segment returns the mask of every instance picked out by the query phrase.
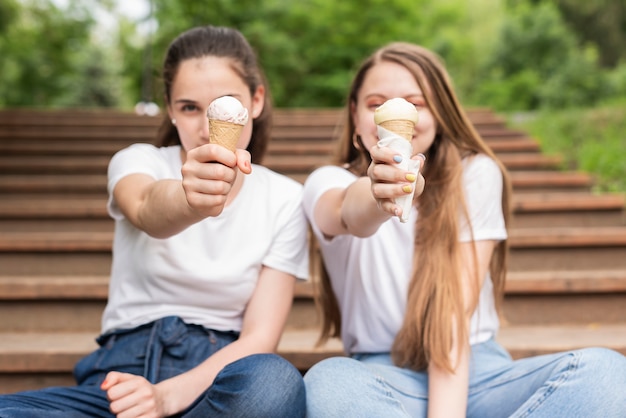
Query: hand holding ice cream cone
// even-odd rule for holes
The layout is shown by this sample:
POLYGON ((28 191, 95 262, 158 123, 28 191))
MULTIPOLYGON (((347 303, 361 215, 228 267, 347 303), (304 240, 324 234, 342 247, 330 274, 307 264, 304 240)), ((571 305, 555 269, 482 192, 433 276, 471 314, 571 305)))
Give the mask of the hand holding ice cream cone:
MULTIPOLYGON (((413 151, 412 146, 412 140, 414 128, 418 121, 418 114, 414 105, 401 98, 395 98, 387 101, 375 110, 374 116, 374 120, 378 127, 379 147, 388 147, 393 149, 399 153, 402 157, 402 161, 396 165, 397 167, 414 173, 416 179, 418 174, 420 163, 411 159, 413 151)), ((406 195, 395 199, 395 203, 402 208, 402 212, 400 218, 400 222, 407 222, 415 191, 415 182, 412 183, 412 191, 406 195)))
POLYGON ((207 116, 209 123, 209 142, 221 145, 234 152, 244 126, 248 120, 248 113, 246 108, 242 105, 240 101, 231 96, 223 96, 214 100, 209 106, 207 110, 207 116))

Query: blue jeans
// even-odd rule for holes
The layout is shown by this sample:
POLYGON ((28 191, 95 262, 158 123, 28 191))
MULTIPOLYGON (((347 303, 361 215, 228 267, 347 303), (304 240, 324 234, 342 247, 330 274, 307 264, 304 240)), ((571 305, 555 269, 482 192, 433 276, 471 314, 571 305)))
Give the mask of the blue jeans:
MULTIPOLYGON (((614 351, 601 348, 592 348, 528 358, 513 361, 505 350, 493 340, 472 347, 467 418, 498 418, 509 417, 556 418, 560 417, 575 418, 621 418, 626 417, 626 357, 614 351)), ((327 359, 313 366, 305 375, 308 418, 359 417, 427 417, 428 377, 426 373, 395 367, 388 353, 380 354, 359 354, 352 357, 327 359)))
MULTIPOLYGON (((99 388, 108 371, 117 371, 141 375, 153 383, 158 382, 190 370, 220 349, 239 338, 237 333, 208 330, 200 326, 185 324, 179 317, 168 317, 129 331, 118 332, 98 337, 100 348, 78 362, 74 370, 77 386, 69 387, 55 387, 0 396, 0 418, 62 418, 115 417, 110 411, 106 393, 99 388)), ((218 373, 212 385, 186 411, 176 416, 185 417, 212 417, 216 416, 251 417, 302 417, 305 412, 305 394, 303 381, 299 371, 283 358, 274 354, 258 354, 243 358, 228 365, 218 373)))

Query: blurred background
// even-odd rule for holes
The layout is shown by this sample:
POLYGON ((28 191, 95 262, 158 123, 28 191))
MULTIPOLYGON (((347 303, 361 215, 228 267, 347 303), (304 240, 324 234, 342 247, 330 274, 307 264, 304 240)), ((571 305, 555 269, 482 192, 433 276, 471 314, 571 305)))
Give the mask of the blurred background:
POLYGON ((540 141, 544 152, 564 155, 564 168, 590 171, 599 175, 598 190, 626 192, 626 0, 383 0, 208 0, 0 0, 0 108, 28 107, 59 108, 73 107, 135 109, 137 104, 153 102, 163 107, 159 71, 166 47, 177 34, 193 26, 208 24, 234 26, 244 33, 255 48, 269 81, 276 107, 342 107, 352 74, 363 58, 386 42, 399 40, 420 43, 443 57, 463 103, 469 107, 488 107, 505 116, 511 125, 525 129, 540 141))

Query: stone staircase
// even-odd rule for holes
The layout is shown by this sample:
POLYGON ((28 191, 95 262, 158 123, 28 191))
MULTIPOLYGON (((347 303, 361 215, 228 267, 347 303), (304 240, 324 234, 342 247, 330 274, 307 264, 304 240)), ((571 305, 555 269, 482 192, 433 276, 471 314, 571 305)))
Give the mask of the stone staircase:
MULTIPOLYGON (((161 120, 113 111, 39 110, 0 110, 0 393, 72 383, 71 371, 75 361, 96 347, 94 340, 99 331, 101 312, 106 302, 113 224, 106 212, 106 167, 113 152, 135 142, 151 142, 161 120)), ((626 225, 624 196, 591 193, 592 177, 586 173, 558 171, 559 157, 542 155, 537 142, 524 133, 507 128, 502 119, 487 109, 471 109, 471 120, 511 171, 514 188, 514 220, 510 231, 511 253, 502 329, 498 338, 516 358, 585 346, 606 346, 626 354, 626 225)), ((266 165, 302 182, 313 168, 325 163, 331 151, 339 117, 337 109, 277 109, 266 165)), ((299 283, 293 309, 278 351, 303 371, 324 357, 342 354, 340 342, 333 340, 323 347, 314 347, 318 324, 311 283, 299 283)))

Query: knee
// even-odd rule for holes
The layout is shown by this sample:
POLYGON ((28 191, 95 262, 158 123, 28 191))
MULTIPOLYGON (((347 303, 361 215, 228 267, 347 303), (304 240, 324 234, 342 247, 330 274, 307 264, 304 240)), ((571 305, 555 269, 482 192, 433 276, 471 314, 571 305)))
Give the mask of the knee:
POLYGON ((355 360, 347 357, 333 357, 322 360, 313 366, 305 373, 304 378, 305 385, 307 389, 319 386, 326 388, 332 385, 340 387, 345 387, 345 382, 353 383, 354 379, 355 369, 359 368, 361 364, 355 360))
POLYGON ((245 379, 241 379, 242 392, 249 394, 244 397, 254 406, 255 416, 261 417, 280 416, 299 417, 305 415, 306 401, 305 388, 301 373, 289 362, 280 356, 273 354, 257 354, 245 358, 233 365, 245 374, 245 379))
POLYGON ((580 360, 580 365, 591 385, 598 384, 602 385, 607 389, 617 389, 617 387, 624 387, 626 384, 626 357, 616 351, 605 348, 588 348, 579 350, 580 360))
POLYGON ((604 348, 591 348, 579 350, 579 379, 575 380, 579 383, 579 398, 584 398, 586 403, 591 406, 597 411, 603 411, 602 416, 621 416, 617 411, 622 411, 626 402, 626 368, 626 357, 615 351, 604 348))
POLYGON ((315 365, 307 371, 304 377, 304 382, 306 390, 307 407, 311 410, 312 406, 335 405, 345 401, 353 402, 356 396, 361 396, 361 389, 360 385, 368 385, 368 379, 365 375, 366 371, 365 366, 358 361, 350 358, 335 357, 323 360, 315 365))

